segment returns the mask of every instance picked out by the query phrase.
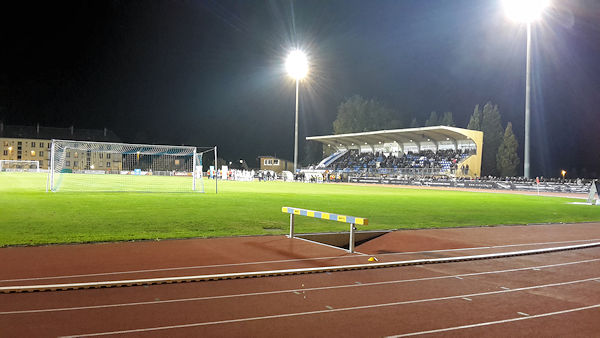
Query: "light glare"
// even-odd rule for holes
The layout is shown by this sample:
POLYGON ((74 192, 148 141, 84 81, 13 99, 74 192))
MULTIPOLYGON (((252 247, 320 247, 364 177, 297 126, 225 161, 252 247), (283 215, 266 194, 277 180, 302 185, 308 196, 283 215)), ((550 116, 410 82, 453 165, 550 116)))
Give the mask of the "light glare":
POLYGON ((299 80, 303 78, 307 75, 308 71, 308 62, 306 56, 302 51, 298 50, 293 50, 288 56, 286 62, 286 69, 289 75, 295 79, 299 80))
POLYGON ((504 6, 507 16, 513 20, 518 22, 529 23, 534 21, 540 18, 542 13, 550 4, 550 0, 503 0, 504 6))

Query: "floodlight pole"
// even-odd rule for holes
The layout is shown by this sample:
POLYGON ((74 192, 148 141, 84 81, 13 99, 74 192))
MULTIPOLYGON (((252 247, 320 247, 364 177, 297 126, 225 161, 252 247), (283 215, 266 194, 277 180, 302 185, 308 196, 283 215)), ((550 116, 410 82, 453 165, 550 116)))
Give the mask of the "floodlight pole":
POLYGON ((298 146, 298 117, 299 99, 298 101, 299 93, 299 80, 300 79, 296 78, 296 91, 295 112, 295 134, 294 155, 294 174, 296 173, 297 169, 298 146))
POLYGON ((525 133, 524 156, 524 178, 530 178, 530 100, 531 78, 531 51, 530 53, 531 45, 531 23, 527 21, 527 40, 526 55, 527 59, 526 64, 526 87, 525 110, 525 133))

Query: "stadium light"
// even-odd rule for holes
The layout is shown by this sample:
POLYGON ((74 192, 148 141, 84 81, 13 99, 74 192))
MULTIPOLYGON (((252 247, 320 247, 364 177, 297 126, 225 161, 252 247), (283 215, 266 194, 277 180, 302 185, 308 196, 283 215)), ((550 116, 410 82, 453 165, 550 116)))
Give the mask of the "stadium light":
POLYGON ((531 47, 531 24, 540 18, 545 9, 550 6, 550 0, 503 0, 505 11, 508 17, 517 22, 526 23, 527 28, 526 59, 526 85, 525 120, 525 133, 524 156, 524 177, 529 179, 530 175, 530 109, 531 55, 530 51, 531 47))
POLYGON ((507 16, 513 20, 519 22, 530 23, 536 20, 540 19, 541 15, 546 8, 550 5, 550 0, 503 0, 505 9, 507 16))
POLYGON ((291 77, 295 79, 296 83, 296 90, 295 113, 295 129, 294 136, 295 134, 294 153, 294 174, 297 170, 298 144, 298 108, 299 86, 299 81, 305 77, 308 73, 308 61, 305 53, 297 49, 290 52, 287 58, 285 66, 288 73, 291 77))

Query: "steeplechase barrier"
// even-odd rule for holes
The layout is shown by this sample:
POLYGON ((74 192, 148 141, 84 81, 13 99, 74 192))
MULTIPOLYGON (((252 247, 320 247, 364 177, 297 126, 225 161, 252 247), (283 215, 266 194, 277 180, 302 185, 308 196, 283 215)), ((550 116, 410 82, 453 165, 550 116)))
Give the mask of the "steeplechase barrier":
POLYGON ((321 219, 341 222, 350 224, 349 253, 354 253, 354 244, 355 246, 354 233, 356 229, 355 225, 368 225, 368 218, 343 215, 319 211, 290 207, 282 207, 282 212, 290 214, 290 229, 289 238, 294 238, 294 219, 295 215, 304 216, 321 219))

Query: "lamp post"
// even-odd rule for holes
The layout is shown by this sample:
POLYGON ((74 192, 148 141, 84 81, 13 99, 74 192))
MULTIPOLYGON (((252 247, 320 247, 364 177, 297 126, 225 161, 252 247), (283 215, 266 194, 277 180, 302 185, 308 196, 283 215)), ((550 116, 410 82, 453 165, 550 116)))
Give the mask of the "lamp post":
POLYGON ((299 93, 299 81, 307 75, 308 71, 308 62, 306 56, 302 51, 298 50, 294 50, 289 53, 286 62, 286 69, 288 73, 291 77, 295 79, 296 83, 295 117, 295 129, 294 136, 295 134, 294 153, 294 173, 296 173, 297 168, 298 146, 298 115, 299 99, 298 101, 299 93))
POLYGON ((506 13, 512 20, 526 24, 527 30, 526 55, 526 78, 525 121, 525 133, 524 156, 524 177, 529 179, 530 175, 530 105, 531 73, 531 26, 532 22, 540 18, 541 14, 550 3, 550 0, 504 0, 504 6, 506 13))

